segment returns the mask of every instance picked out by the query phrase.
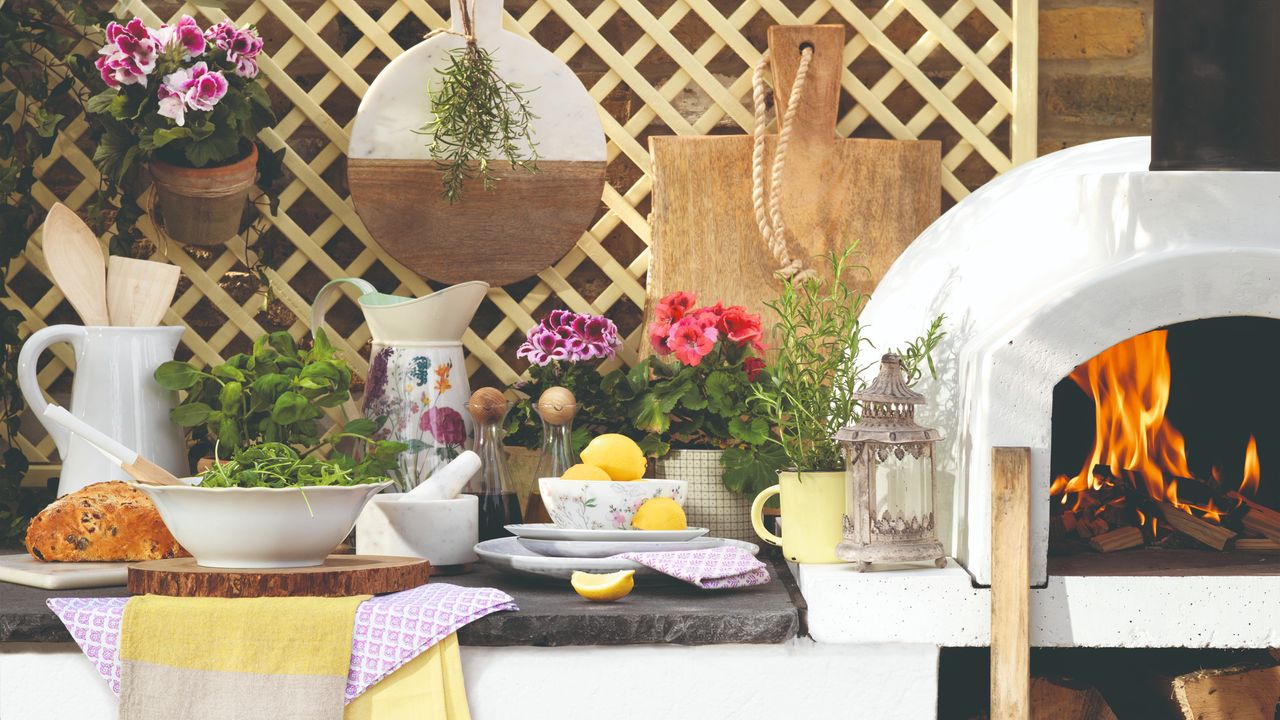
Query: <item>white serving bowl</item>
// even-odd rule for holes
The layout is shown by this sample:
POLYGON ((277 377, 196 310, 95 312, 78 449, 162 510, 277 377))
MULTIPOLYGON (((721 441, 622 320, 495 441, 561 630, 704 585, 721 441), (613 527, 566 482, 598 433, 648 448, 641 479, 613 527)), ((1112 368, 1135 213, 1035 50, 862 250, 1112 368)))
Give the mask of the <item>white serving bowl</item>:
POLYGON ((327 556, 350 532, 366 502, 392 482, 349 486, 322 486, 299 488, 205 488, 190 486, 138 486, 154 501, 163 520, 177 541, 194 556, 198 565, 223 568, 263 568, 320 566, 327 556))
POLYGON ((566 480, 558 478, 542 478, 538 481, 542 500, 551 518, 558 527, 578 529, 632 529, 631 520, 643 501, 657 497, 673 498, 682 508, 686 498, 687 481, 662 479, 629 481, 606 481, 566 480))
POLYGON ((479 541, 478 513, 479 497, 465 494, 453 499, 417 499, 412 495, 384 493, 375 497, 365 507, 356 524, 356 551, 363 554, 420 557, 432 563, 432 571, 448 573, 459 571, 478 560, 474 547, 479 541))

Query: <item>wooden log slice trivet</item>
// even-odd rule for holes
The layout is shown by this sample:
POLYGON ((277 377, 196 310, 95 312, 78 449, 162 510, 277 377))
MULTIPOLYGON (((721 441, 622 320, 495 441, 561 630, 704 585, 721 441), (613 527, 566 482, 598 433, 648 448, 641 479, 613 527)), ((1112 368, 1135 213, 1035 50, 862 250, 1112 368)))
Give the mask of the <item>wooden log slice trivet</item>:
POLYGON ((183 597, 234 597, 239 598, 301 596, 337 597, 367 594, 382 594, 410 589, 427 583, 431 572, 431 564, 419 558, 363 555, 330 555, 322 566, 269 569, 236 569, 201 567, 190 557, 142 562, 128 567, 128 590, 131 595, 152 594, 183 597))

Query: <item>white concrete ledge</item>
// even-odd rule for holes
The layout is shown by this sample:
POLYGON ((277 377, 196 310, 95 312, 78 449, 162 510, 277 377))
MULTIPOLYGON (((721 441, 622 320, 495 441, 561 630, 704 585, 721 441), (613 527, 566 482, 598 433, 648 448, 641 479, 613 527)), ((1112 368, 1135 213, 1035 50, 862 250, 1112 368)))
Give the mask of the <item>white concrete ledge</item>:
MULTIPOLYGON (((471 713, 474 720, 558 720, 604 716, 623 720, 657 718, 697 718, 701 720, 766 720, 849 717, 855 707, 859 717, 910 720, 936 717, 938 648, 931 645, 821 645, 802 638, 786 644, 682 646, 664 645, 539 647, 461 647, 461 656, 471 713)), ((117 700, 78 648, 72 643, 0 643, 0 718, 19 720, 114 720, 117 716, 117 700)))
MULTIPOLYGON (((1043 647, 1178 647, 1257 648, 1280 647, 1280 575, 1097 576, 1050 576, 1046 588, 1031 590, 1031 643, 1043 647)), ((860 574, 849 565, 799 565, 792 568, 808 607, 808 632, 818 643, 925 643, 943 646, 981 646, 989 644, 990 590, 975 587, 968 573, 953 561, 945 569, 876 569, 860 574)))

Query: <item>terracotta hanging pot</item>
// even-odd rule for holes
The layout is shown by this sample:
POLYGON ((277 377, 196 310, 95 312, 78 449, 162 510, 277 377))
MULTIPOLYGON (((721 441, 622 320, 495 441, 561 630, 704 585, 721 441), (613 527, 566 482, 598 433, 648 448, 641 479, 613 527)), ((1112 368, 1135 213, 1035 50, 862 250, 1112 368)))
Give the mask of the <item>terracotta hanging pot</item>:
POLYGON ((248 155, 231 164, 213 167, 196 168, 173 165, 154 158, 149 164, 157 195, 158 222, 174 240, 191 245, 218 245, 237 235, 249 190, 255 183, 258 154, 256 145, 251 144, 248 155))

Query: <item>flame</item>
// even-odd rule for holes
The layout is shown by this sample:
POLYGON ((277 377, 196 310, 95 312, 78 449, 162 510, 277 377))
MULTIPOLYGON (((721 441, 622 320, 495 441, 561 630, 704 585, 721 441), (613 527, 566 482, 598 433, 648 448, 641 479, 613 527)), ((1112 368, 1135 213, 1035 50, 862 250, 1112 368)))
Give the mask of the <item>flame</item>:
POLYGON ((1246 449, 1243 478, 1238 490, 1241 495, 1255 495, 1259 489, 1261 476, 1255 437, 1251 435, 1246 449))
MULTIPOLYGON (((1050 493, 1072 512, 1098 514, 1108 505, 1124 504, 1123 496, 1106 500, 1094 494, 1114 485, 1111 479, 1092 471, 1096 466, 1107 466, 1112 477, 1143 482, 1145 492, 1152 500, 1168 502, 1181 510, 1219 523, 1223 512, 1210 501, 1203 506, 1179 500, 1177 479, 1194 477, 1187 462, 1185 439, 1165 417, 1169 404, 1172 369, 1167 349, 1167 331, 1159 330, 1139 335, 1109 348, 1071 373, 1069 377, 1095 400, 1095 441, 1091 452, 1076 477, 1058 476, 1051 484, 1050 493)), ((1256 492, 1260 479, 1255 440, 1251 437, 1246 456, 1246 469, 1240 492, 1256 492)), ((1136 508, 1140 524, 1149 524, 1154 537, 1157 518, 1136 508)))
POLYGON ((1169 423, 1165 422, 1172 372, 1166 347, 1167 331, 1159 330, 1137 336, 1111 347, 1071 373, 1070 378, 1095 400, 1095 442, 1092 453, 1075 479, 1067 482, 1067 490, 1079 492, 1082 488, 1101 489, 1101 483, 1092 473, 1094 465, 1106 465, 1115 473, 1120 470, 1132 470, 1144 479, 1149 496, 1157 500, 1166 500, 1166 476, 1185 477, 1192 475, 1187 466, 1183 436, 1169 423))

